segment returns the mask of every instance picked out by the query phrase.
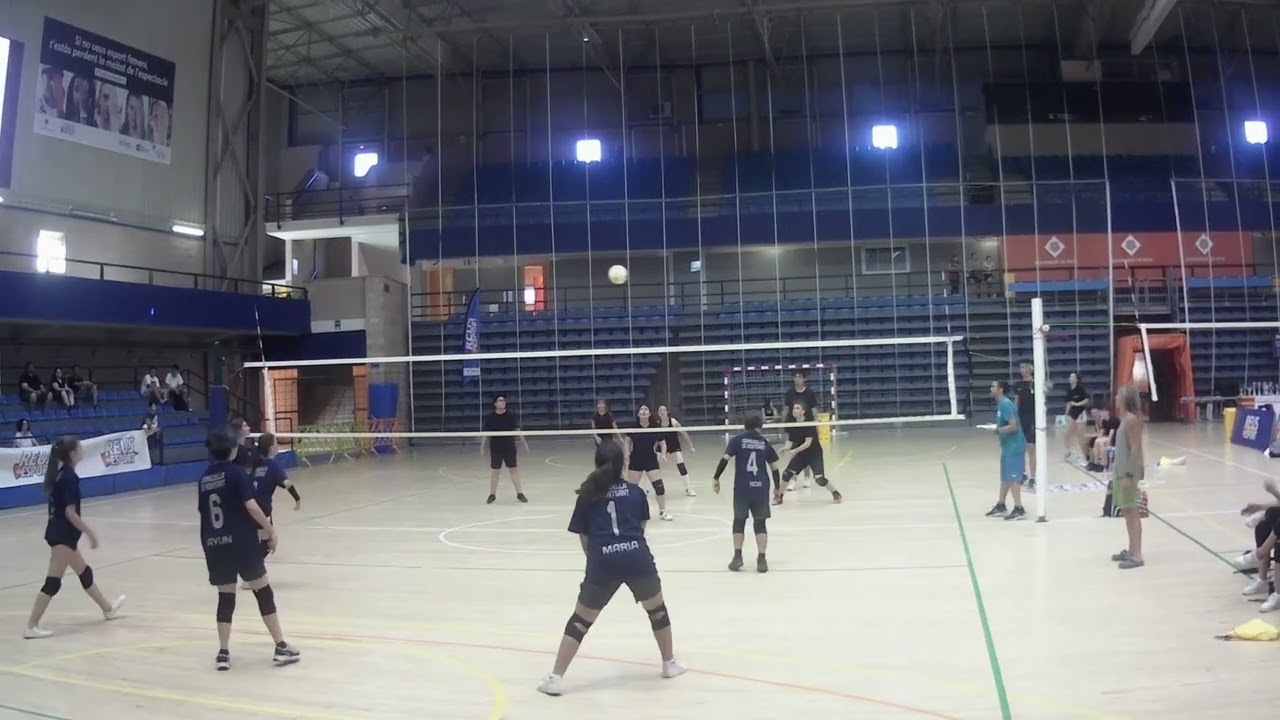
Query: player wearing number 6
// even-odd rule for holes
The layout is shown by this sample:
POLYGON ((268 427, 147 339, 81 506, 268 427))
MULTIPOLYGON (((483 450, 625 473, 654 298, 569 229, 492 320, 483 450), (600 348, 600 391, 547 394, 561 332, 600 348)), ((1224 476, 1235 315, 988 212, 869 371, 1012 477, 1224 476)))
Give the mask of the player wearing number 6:
POLYGON ((565 628, 552 671, 537 687, 540 692, 554 697, 563 693, 563 677, 588 631, 616 592, 625 584, 647 613, 662 657, 662 677, 674 678, 687 670, 674 658, 670 622, 654 560, 645 537, 645 526, 650 517, 648 502, 642 490, 637 485, 622 479, 627 457, 621 443, 603 442, 596 449, 594 470, 578 489, 578 497, 568 529, 579 537, 586 559, 586 570, 574 611, 565 628))
POLYGON ((218 588, 216 619, 220 646, 215 662, 216 670, 230 670, 229 640, 236 601, 236 578, 243 579, 255 595, 262 618, 275 643, 273 661, 279 665, 293 664, 300 659, 300 652, 285 641, 259 543, 259 531, 265 532, 268 549, 274 552, 278 539, 272 524, 255 499, 254 483, 246 471, 233 461, 240 441, 235 431, 229 429, 212 432, 207 445, 215 461, 208 466, 198 484, 201 543, 204 551, 210 584, 218 588))
POLYGON ((713 490, 718 494, 720 490, 720 478, 731 458, 735 461, 733 540, 734 544, 734 556, 728 567, 732 571, 739 571, 743 566, 742 552, 747 516, 752 516, 757 550, 757 570, 761 573, 769 571, 766 559, 767 539, 766 521, 770 516, 769 483, 765 474, 765 465, 769 467, 776 497, 779 502, 782 494, 781 481, 777 465, 779 458, 774 448, 761 433, 763 421, 759 415, 753 415, 745 422, 744 431, 730 440, 714 474, 713 490))

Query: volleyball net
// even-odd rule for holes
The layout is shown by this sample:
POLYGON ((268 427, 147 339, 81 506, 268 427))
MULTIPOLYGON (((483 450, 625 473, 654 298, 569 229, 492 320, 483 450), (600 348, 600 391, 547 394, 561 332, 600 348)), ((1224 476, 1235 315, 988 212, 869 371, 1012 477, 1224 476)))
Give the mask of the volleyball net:
POLYGON ((822 420, 799 424, 834 427, 880 424, 898 425, 962 419, 960 389, 969 382, 959 335, 887 338, 852 338, 688 346, 659 344, 643 347, 606 347, 603 341, 582 340, 583 347, 538 348, 530 338, 513 337, 519 349, 505 347, 500 338, 487 341, 494 351, 481 353, 245 363, 248 380, 261 388, 266 428, 284 441, 339 455, 403 447, 404 441, 444 441, 511 434, 490 430, 486 420, 498 398, 504 398, 527 438, 590 435, 591 417, 598 402, 605 402, 620 425, 633 425, 642 406, 657 416, 662 407, 691 432, 722 432, 761 411, 766 401, 780 406, 800 368, 817 398, 822 420), (837 385, 836 367, 851 369, 837 385))

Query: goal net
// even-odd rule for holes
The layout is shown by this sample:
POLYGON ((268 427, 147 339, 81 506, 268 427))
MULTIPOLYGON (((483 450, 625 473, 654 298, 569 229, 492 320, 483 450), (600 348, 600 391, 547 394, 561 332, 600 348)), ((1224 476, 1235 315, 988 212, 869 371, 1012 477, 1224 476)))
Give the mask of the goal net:
POLYGON ((798 373, 805 378, 806 387, 812 391, 818 399, 818 412, 829 414, 832 419, 838 419, 837 366, 831 363, 737 365, 724 370, 725 399, 724 422, 728 425, 740 424, 750 415, 759 413, 767 417, 786 416, 789 409, 784 406, 784 398, 788 390, 794 387, 794 379, 798 373))

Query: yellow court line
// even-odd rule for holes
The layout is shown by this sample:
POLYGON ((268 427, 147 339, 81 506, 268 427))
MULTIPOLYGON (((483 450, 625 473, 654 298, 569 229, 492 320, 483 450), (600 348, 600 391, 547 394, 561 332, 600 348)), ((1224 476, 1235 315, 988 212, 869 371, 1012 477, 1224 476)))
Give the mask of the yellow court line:
MULTIPOLYGON (((120 694, 158 700, 164 700, 292 718, 308 718, 316 720, 365 720, 359 718, 252 703, 231 701, 173 692, 103 683, 77 678, 71 678, 31 669, 38 666, 86 657, 206 644, 204 640, 140 644, 102 648, 54 656, 0 670, 12 674, 120 694)), ((444 661, 481 680, 488 686, 493 696, 493 702, 487 720, 500 720, 506 715, 507 703, 505 689, 496 677, 479 666, 435 651, 386 643, 394 652, 444 661)), ((358 645, 369 641, 347 640, 297 633, 313 642, 334 645, 358 645)))
MULTIPOLYGON (((445 623, 423 623, 407 620, 379 624, 358 619, 291 615, 289 621, 316 626, 339 626, 375 629, 395 628, 410 629, 421 632, 447 631, 482 640, 486 634, 532 639, 542 642, 550 642, 556 640, 547 633, 524 631, 512 628, 445 623)), ((873 666, 831 661, 813 661, 787 656, 698 648, 695 652, 739 659, 746 657, 757 660, 784 664, 803 669, 828 671, 833 669, 845 671, 853 675, 872 675, 887 679, 901 680, 904 673, 886 671, 873 666)), ((1035 706, 1069 713, 1074 716, 1096 720, 1127 720, 1124 716, 1107 713, 1041 696, 1012 691, 1009 697, 1035 706)), ((931 684, 965 695, 986 697, 991 690, 984 685, 935 677, 930 679, 931 684)), ((207 622, 209 616, 190 613, 131 613, 128 617, 176 618, 207 622)), ((314 634, 292 633, 300 637, 316 636, 324 637, 324 630, 314 634)), ((26 612, 0 612, 0 614, 26 615, 26 612)), ((432 642, 405 638, 409 642, 432 642)), ((396 647, 394 643, 387 642, 388 647, 396 647)), ((71 613, 86 616, 91 613, 71 613)))

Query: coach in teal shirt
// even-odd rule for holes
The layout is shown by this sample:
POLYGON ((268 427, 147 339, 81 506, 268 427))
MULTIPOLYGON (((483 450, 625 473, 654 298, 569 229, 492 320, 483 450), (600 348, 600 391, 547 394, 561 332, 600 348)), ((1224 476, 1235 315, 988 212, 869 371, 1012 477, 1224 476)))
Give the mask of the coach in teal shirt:
POLYGON ((1017 408, 1012 400, 1008 397, 1009 385, 1006 381, 994 381, 991 386, 991 394, 997 405, 996 430, 1000 448, 1000 490, 998 503, 988 512, 988 516, 1004 515, 1006 520, 1015 520, 1026 516, 1021 501, 1021 485, 1024 479, 1026 439, 1019 424, 1017 408), (1006 500, 1012 490, 1014 506, 1012 510, 1008 510, 1006 500))

